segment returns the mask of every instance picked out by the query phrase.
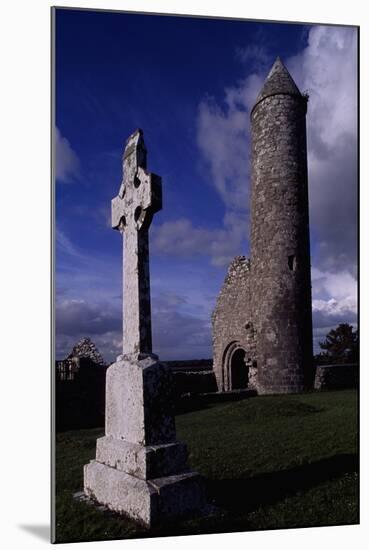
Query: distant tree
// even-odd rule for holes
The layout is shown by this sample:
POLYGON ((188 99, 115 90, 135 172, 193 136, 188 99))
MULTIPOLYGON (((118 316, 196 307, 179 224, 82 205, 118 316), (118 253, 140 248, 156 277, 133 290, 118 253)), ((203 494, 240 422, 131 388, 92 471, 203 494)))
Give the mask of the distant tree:
POLYGON ((330 331, 323 342, 319 342, 320 348, 324 351, 318 357, 324 361, 322 362, 353 363, 358 362, 358 330, 355 331, 352 326, 346 323, 339 324, 337 328, 330 331))

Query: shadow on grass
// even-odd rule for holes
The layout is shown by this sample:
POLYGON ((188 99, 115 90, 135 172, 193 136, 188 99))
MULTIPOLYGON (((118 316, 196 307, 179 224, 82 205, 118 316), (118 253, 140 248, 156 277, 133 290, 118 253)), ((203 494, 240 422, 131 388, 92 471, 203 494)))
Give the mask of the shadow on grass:
POLYGON ((232 402, 246 399, 257 396, 256 390, 242 390, 241 391, 214 393, 184 396, 176 400, 175 407, 175 415, 179 415, 200 410, 207 409, 219 403, 226 402, 232 402))
POLYGON ((208 496, 216 506, 228 511, 233 512, 243 509, 243 511, 250 512, 261 506, 273 504, 302 491, 306 491, 321 483, 337 478, 346 473, 358 472, 358 456, 353 454, 341 454, 312 463, 289 469, 265 474, 246 479, 207 480, 207 486, 208 496))
MULTIPOLYGON (((105 531, 106 527, 101 527, 101 533, 92 532, 86 538, 62 534, 58 538, 58 542, 67 542, 118 539, 145 538, 233 532, 238 531, 251 531, 263 528, 281 528, 281 526, 260 526, 249 518, 251 514, 261 508, 282 502, 287 498, 307 491, 325 482, 339 478, 346 474, 351 474, 358 471, 358 457, 354 454, 341 454, 332 457, 286 470, 278 471, 247 478, 215 480, 205 479, 209 513, 205 509, 203 514, 190 515, 179 520, 167 520, 163 523, 150 529, 146 529, 128 519, 108 510, 101 512, 102 525, 104 525, 104 516, 108 520, 122 521, 123 533, 119 527, 112 525, 112 531, 105 531)), ((295 527, 294 517, 290 517, 290 524, 283 523, 283 528, 295 527)), ((316 525, 308 520, 306 526, 316 525)))
MULTIPOLYGON (((139 536, 176 536, 180 535, 222 533, 240 531, 251 531, 261 528, 249 521, 250 514, 262 508, 282 502, 287 498, 307 491, 321 484, 341 477, 345 474, 351 474, 358 471, 358 457, 354 454, 341 454, 309 464, 304 464, 298 467, 242 479, 206 480, 208 502, 214 507, 215 514, 204 518, 200 522, 192 523, 171 522, 155 531, 155 529, 139 536)), ((291 517, 291 525, 283 525, 283 528, 294 527, 294 518, 291 517)), ((273 526, 268 528, 281 528, 273 526)), ((308 520, 306 526, 310 526, 308 520)))

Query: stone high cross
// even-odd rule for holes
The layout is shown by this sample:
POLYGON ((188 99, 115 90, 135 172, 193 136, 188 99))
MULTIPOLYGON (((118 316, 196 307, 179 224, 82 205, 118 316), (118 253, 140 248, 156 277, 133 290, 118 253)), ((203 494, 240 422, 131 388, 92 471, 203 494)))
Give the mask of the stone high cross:
POLYGON ((170 368, 159 361, 157 356, 152 354, 151 331, 148 233, 153 214, 161 209, 161 178, 146 171, 146 151, 141 130, 137 130, 127 141, 123 157, 123 179, 118 196, 112 200, 112 226, 122 233, 124 242, 123 287, 123 354, 106 370, 105 435, 96 440, 96 458, 84 466, 84 492, 86 496, 116 512, 124 514, 148 526, 203 509, 206 503, 204 485, 201 476, 188 467, 186 444, 177 441, 173 408, 173 378, 170 368))
POLYGON ((142 130, 138 129, 128 138, 123 156, 123 179, 117 196, 112 201, 112 227, 119 230, 123 237, 123 350, 124 358, 139 359, 152 354, 149 258, 149 245, 148 232, 154 213, 162 208, 161 178, 146 171, 146 161, 147 153, 144 142, 142 130))

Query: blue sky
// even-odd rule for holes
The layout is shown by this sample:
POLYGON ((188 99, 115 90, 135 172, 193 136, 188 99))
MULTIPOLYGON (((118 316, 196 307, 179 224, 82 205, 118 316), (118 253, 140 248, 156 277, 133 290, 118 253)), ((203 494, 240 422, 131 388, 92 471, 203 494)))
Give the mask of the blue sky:
POLYGON ((211 358, 211 312, 233 255, 248 254, 249 140, 249 110, 277 54, 282 57, 301 91, 309 91, 308 132, 314 331, 315 345, 338 322, 356 323, 356 206, 357 180, 356 29, 347 27, 312 26, 198 18, 139 15, 109 12, 57 9, 56 14, 56 288, 56 357, 64 357, 81 336, 91 336, 108 362, 121 352, 121 236, 110 228, 110 200, 117 194, 121 179, 121 158, 125 139, 138 127, 143 128, 148 154, 148 169, 162 176, 163 210, 156 214, 150 231, 153 334, 154 349, 162 359, 211 358))

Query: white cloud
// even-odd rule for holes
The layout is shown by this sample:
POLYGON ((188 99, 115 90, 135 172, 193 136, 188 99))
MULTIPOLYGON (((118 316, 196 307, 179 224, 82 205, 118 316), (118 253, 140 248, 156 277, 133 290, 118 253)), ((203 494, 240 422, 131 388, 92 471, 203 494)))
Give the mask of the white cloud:
POLYGON ((249 207, 249 187, 248 183, 250 171, 249 132, 249 112, 262 85, 262 78, 255 73, 240 82, 234 87, 227 87, 224 91, 225 108, 220 107, 212 98, 205 98, 200 104, 198 109, 197 132, 197 143, 210 172, 211 181, 223 201, 227 211, 242 212, 243 219, 249 207))
MULTIPOLYGON (((340 322, 356 323, 356 280, 354 275, 356 258, 356 93, 355 38, 353 30, 333 27, 314 27, 310 30, 308 46, 298 56, 285 61, 301 90, 308 89, 310 96, 308 112, 309 179, 312 229, 319 242, 312 270, 313 290, 314 344, 340 322)), ((152 227, 151 241, 153 250, 179 256, 208 255, 214 265, 226 265, 234 255, 245 253, 243 242, 247 235, 249 196, 250 147, 249 138, 249 113, 267 71, 262 74, 258 63, 258 71, 224 90, 224 102, 221 106, 209 98, 200 103, 198 114, 197 143, 209 170, 210 180, 224 203, 225 211, 222 228, 195 227, 191 221, 184 218, 152 227)), ((103 290, 99 279, 92 288, 91 281, 84 276, 81 284, 84 299, 77 301, 70 298, 60 302, 58 311, 59 327, 57 346, 59 356, 66 354, 80 337, 91 334, 106 360, 113 360, 121 348, 121 321, 120 298, 116 303, 98 304, 92 300, 97 289, 103 290), (86 298, 89 288, 91 300, 86 298)), ((164 358, 173 359, 188 357, 188 353, 206 357, 211 354, 210 319, 187 312, 183 297, 167 294, 161 297, 153 297, 153 322, 155 350, 164 358)), ((57 130, 57 174, 60 181, 72 181, 79 177, 80 163, 70 144, 57 130)), ((62 250, 72 256, 79 252, 60 230, 57 234, 58 243, 62 250)), ((67 286, 67 280, 59 279, 62 285, 67 286)), ((73 271, 74 283, 79 280, 73 271)), ((251 50, 244 53, 246 57, 252 54, 251 50)), ((120 285, 119 272, 116 287, 120 285)), ((263 56, 259 53, 260 64, 263 56)))
MULTIPOLYGON (((56 356, 61 359, 68 355, 76 342, 83 337, 91 337, 106 361, 111 363, 122 351, 122 327, 121 304, 120 299, 105 301, 98 301, 79 299, 60 299, 56 305, 56 356)), ((162 292, 152 298, 153 350, 164 360, 199 358, 207 358, 211 356, 211 339, 210 316, 200 316, 187 311, 188 306, 186 297, 173 293, 162 292)))
POLYGON ((312 280, 313 298, 312 302, 314 335, 314 351, 319 353, 319 343, 327 333, 341 323, 348 323, 356 327, 357 323, 357 282, 355 278, 349 271, 335 272, 323 271, 313 267, 312 272, 312 280))
POLYGON ((356 312, 356 301, 349 298, 338 301, 333 298, 326 300, 313 300, 312 306, 313 308, 313 315, 314 327, 318 328, 321 327, 327 327, 332 328, 337 326, 338 324, 347 322, 351 324, 356 324, 357 317, 356 312))
POLYGON ((203 317, 186 311, 187 305, 187 299, 183 296, 172 293, 163 292, 153 298, 153 346, 156 351, 163 360, 169 360, 199 358, 207 358, 211 357, 211 339, 210 316, 203 317))
POLYGON ((97 346, 102 355, 107 362, 113 361, 118 354, 121 353, 122 345, 122 325, 121 302, 120 297, 107 299, 84 299, 65 298, 65 292, 61 296, 57 295, 55 311, 56 323, 56 357, 60 359, 65 358, 70 352, 77 341, 84 337, 90 337, 97 346))
MULTIPOLYGON (((310 207, 311 227, 318 241, 316 248, 319 265, 332 270, 350 269, 353 274, 356 268, 357 212, 357 44, 355 28, 315 26, 309 31, 307 47, 297 56, 286 60, 286 64, 301 90, 308 90, 310 97, 307 115, 310 207)), ((250 163, 249 112, 261 87, 266 72, 263 65, 268 56, 259 46, 251 46, 243 53, 247 59, 254 55, 257 60, 257 71, 235 85, 224 89, 224 106, 220 106, 213 100, 206 99, 199 105, 197 142, 204 159, 209 167, 211 180, 222 199, 227 210, 239 213, 241 219, 248 221, 244 211, 248 209, 249 195, 249 169, 250 163)))
POLYGON ((83 299, 64 299, 57 302, 56 307, 56 334, 71 335, 82 333, 86 335, 97 334, 103 334, 121 328, 121 309, 118 299, 115 303, 109 302, 88 302, 83 299))
MULTIPOLYGON (((109 363, 115 360, 116 357, 122 353, 122 343, 121 332, 117 331, 113 331, 111 332, 107 332, 103 334, 97 334, 91 335, 91 339, 95 344, 105 361, 109 363)), ((63 359, 68 356, 72 350, 74 345, 83 337, 87 336, 87 333, 78 332, 73 335, 57 334, 56 339, 56 355, 57 359, 63 359)))
POLYGON ((299 55, 287 61, 287 65, 301 90, 308 90, 309 96, 307 123, 308 135, 309 183, 311 225, 319 241, 317 256, 319 266, 332 271, 348 269, 354 274, 356 270, 357 248, 357 35, 355 29, 347 27, 337 27, 315 26, 309 31, 308 46, 299 55))
POLYGON ((240 224, 232 216, 228 214, 225 223, 224 229, 208 229, 204 227, 195 227, 189 219, 183 218, 170 222, 166 222, 159 226, 153 227, 151 238, 152 250, 158 253, 163 253, 181 257, 192 257, 196 255, 201 255, 210 256, 212 265, 219 266, 223 266, 228 264, 234 256, 238 254, 241 246, 241 242, 245 235, 244 227, 240 224))
POLYGON ((328 297, 332 297, 338 300, 343 300, 350 299, 356 301, 357 291, 357 282, 354 276, 348 270, 344 270, 337 272, 324 271, 313 267, 312 270, 313 294, 313 298, 319 299, 323 299, 328 297))
MULTIPOLYGON (((311 233, 314 245, 313 268, 314 320, 320 324, 342 322, 345 315, 351 320, 355 319, 357 305, 356 300, 357 190, 357 37, 355 28, 326 26, 314 26, 309 30, 307 47, 295 57, 284 61, 302 92, 308 90, 309 96, 307 121, 311 233)), ((227 213, 238 216, 247 227, 250 177, 249 169, 250 161, 249 113, 269 68, 265 70, 265 62, 268 56, 259 46, 251 46, 243 52, 237 52, 247 62, 254 56, 256 60, 254 73, 234 85, 225 88, 223 105, 207 99, 201 103, 199 109, 197 142, 204 159, 208 165, 212 183, 222 199, 227 213)))
POLYGON ((80 161, 76 153, 72 148, 68 140, 62 136, 58 128, 55 128, 55 173, 57 181, 63 183, 74 183, 80 176, 80 167, 81 169, 80 161))
MULTIPOLYGON (((248 231, 249 197, 249 187, 248 183, 250 170, 249 151, 249 111, 262 84, 262 80, 259 75, 253 74, 238 83, 237 87, 227 87, 224 91, 225 110, 212 99, 208 97, 201 102, 198 109, 197 132, 197 144, 210 174, 210 179, 225 206, 225 212, 223 220, 223 228, 218 230, 211 230, 201 229, 201 236, 193 245, 201 254, 201 242, 205 241, 206 245, 202 247, 202 253, 211 256, 213 265, 223 266, 228 264, 235 255, 246 253, 245 247, 248 231)), ((247 50, 243 52, 244 56, 249 56, 252 52, 247 50)), ((186 241, 192 238, 190 234, 183 236, 186 241)), ((259 47, 257 55, 262 56, 262 51, 259 47)))
MULTIPOLYGON (((244 146, 247 139, 247 124, 244 112, 232 108, 227 115, 212 101, 209 100, 200 104, 199 108, 198 131, 197 143, 210 168, 213 184, 227 207, 246 210, 247 206, 247 186, 242 184, 247 180, 248 172, 248 165, 244 162, 238 162, 248 153, 244 146)), ((234 90, 229 90, 229 101, 233 103, 242 100, 235 97, 234 90)))

